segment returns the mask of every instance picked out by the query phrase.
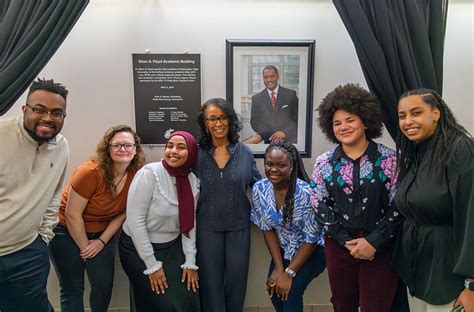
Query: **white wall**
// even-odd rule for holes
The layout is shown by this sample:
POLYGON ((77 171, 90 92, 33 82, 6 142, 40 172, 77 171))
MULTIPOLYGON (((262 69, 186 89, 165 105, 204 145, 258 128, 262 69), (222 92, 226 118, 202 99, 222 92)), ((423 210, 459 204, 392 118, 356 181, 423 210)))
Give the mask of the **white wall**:
MULTIPOLYGON (((92 0, 83 15, 58 51, 38 76, 52 78, 66 85, 70 91, 68 102, 68 114, 63 132, 70 142, 71 152, 68 173, 94 152, 97 141, 108 127, 119 123, 134 124, 131 58, 131 53, 142 53, 148 48, 153 53, 181 53, 185 51, 201 54, 203 100, 212 97, 225 97, 225 39, 316 39, 316 49, 314 107, 318 105, 324 95, 340 84, 355 82, 366 85, 353 45, 331 1, 327 0, 286 1, 214 0, 154 0, 92 0)), ((472 0, 454 0, 449 4, 445 57, 444 97, 461 122, 470 132, 474 133, 473 110, 473 11, 474 5, 472 0)), ((247 305, 270 305, 263 288, 269 257, 260 233, 253 229, 251 264, 247 305)), ((323 304, 329 302, 329 292, 326 274, 312 283, 305 298, 305 302, 323 304)), ((118 265, 114 292, 111 307, 126 307, 128 300, 127 280, 118 265)), ((312 158, 305 160, 307 171, 311 170, 315 157, 330 147, 314 123, 312 158)), ((50 275, 49 294, 54 305, 58 307, 58 285, 54 272, 50 275)), ((146 149, 148 161, 158 161, 162 153, 161 148, 146 149)), ((18 114, 25 99, 24 94, 4 117, 18 114)), ((390 138, 386 135, 380 141, 394 146, 390 138)), ((259 168, 262 169, 262 161, 258 160, 259 168)))

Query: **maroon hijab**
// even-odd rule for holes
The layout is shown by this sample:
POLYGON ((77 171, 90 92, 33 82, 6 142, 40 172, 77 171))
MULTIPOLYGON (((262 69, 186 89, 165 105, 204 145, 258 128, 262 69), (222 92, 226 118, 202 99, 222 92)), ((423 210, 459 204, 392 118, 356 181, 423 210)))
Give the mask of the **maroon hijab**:
POLYGON ((194 198, 188 176, 197 160, 197 146, 195 138, 189 133, 185 131, 176 131, 171 134, 166 143, 174 136, 182 136, 185 140, 187 144, 188 156, 187 160, 181 167, 175 168, 168 165, 165 159, 163 159, 162 163, 164 167, 171 176, 176 177, 176 185, 178 198, 179 214, 179 220, 180 232, 189 238, 189 232, 194 226, 194 198))

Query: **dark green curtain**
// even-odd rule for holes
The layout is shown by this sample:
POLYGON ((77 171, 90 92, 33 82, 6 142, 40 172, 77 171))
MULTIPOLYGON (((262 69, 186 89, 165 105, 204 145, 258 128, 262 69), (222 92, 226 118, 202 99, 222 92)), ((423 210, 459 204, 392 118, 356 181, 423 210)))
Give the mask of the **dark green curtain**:
POLYGON ((89 0, 0 0, 0 115, 3 115, 12 106, 51 58, 68 34, 88 4, 89 0))
POLYGON ((382 103, 385 113, 384 123, 391 136, 395 139, 398 127, 397 106, 399 97, 406 91, 422 87, 437 90, 441 95, 443 79, 443 57, 447 10, 448 0, 332 0, 354 44, 366 80, 370 90, 378 96, 382 103))

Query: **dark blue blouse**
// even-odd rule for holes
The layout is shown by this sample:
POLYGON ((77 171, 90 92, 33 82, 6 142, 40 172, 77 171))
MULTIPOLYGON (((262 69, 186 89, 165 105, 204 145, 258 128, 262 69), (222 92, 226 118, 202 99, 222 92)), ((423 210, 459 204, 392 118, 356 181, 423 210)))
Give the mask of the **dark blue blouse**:
POLYGON ((203 148, 199 148, 198 153, 198 159, 195 168, 195 173, 200 180, 201 186, 201 191, 197 206, 197 228, 209 231, 231 231, 244 229, 249 227, 251 206, 247 193, 247 189, 252 187, 254 183, 261 179, 261 175, 257 169, 255 160, 252 152, 249 147, 239 142, 235 144, 229 144, 227 147, 231 157, 223 169, 219 168, 212 155, 213 151, 209 151, 203 148))

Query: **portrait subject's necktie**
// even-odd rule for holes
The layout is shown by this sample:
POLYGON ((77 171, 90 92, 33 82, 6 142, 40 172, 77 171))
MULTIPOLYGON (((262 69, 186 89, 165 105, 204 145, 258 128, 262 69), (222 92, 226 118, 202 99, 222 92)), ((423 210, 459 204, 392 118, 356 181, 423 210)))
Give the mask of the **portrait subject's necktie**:
POLYGON ((272 91, 271 94, 271 102, 274 109, 275 109, 276 105, 276 96, 274 91, 272 91))

